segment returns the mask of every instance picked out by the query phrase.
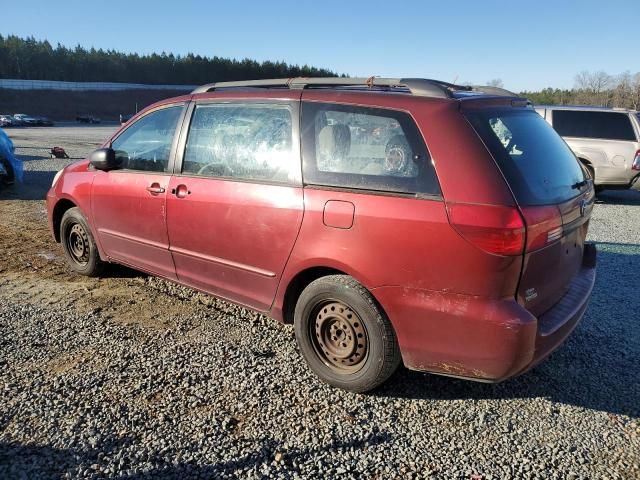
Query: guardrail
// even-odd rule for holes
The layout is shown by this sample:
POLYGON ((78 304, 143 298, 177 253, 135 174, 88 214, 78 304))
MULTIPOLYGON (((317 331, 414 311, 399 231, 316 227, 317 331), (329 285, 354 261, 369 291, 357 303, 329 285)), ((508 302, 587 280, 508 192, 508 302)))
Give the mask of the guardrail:
POLYGON ((197 87, 196 85, 160 85, 111 82, 74 82, 60 81, 38 80, 0 79, 0 89, 31 90, 58 90, 81 91, 109 91, 132 90, 164 90, 191 91, 197 87))

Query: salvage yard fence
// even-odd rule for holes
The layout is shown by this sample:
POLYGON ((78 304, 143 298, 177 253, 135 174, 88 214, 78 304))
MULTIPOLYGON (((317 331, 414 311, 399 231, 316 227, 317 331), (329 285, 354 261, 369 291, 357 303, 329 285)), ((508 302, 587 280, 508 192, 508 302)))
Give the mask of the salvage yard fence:
POLYGON ((56 90, 79 91, 111 91, 134 90, 157 90, 190 91, 196 88, 196 85, 165 85, 143 84, 128 83, 108 82, 78 82, 60 81, 38 80, 0 79, 0 89, 29 90, 56 90))

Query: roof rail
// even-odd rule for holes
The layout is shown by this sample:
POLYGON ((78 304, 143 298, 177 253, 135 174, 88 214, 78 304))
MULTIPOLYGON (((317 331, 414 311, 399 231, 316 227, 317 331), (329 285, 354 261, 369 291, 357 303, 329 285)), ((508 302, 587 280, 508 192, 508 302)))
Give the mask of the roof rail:
POLYGON ((388 78, 374 77, 364 78, 328 77, 297 77, 291 78, 223 82, 219 82, 203 85, 193 90, 192 94, 204 93, 221 89, 234 88, 279 88, 298 89, 344 87, 359 87, 397 89, 407 89, 412 95, 439 98, 453 98, 456 91, 475 91, 489 95, 508 96, 519 96, 506 90, 494 87, 461 86, 437 80, 418 78, 388 78))

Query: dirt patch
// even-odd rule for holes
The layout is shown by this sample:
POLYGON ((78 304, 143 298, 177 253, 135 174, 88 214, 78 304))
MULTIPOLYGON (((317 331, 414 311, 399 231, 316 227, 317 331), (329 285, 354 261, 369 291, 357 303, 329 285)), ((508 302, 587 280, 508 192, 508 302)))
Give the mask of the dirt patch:
POLYGON ((62 374, 74 369, 83 363, 89 361, 95 354, 95 349, 85 349, 77 351, 62 354, 49 361, 46 368, 52 373, 57 374, 62 374))
POLYGON ((2 200, 0 204, 0 291, 4 298, 14 301, 52 308, 73 307, 84 313, 98 313, 116 322, 141 324, 150 328, 162 329, 171 326, 171 317, 191 313, 203 306, 193 299, 159 294, 158 289, 153 287, 146 275, 118 266, 109 266, 106 276, 99 278, 89 278, 76 275, 67 268, 61 246, 54 241, 48 229, 43 201, 2 200))

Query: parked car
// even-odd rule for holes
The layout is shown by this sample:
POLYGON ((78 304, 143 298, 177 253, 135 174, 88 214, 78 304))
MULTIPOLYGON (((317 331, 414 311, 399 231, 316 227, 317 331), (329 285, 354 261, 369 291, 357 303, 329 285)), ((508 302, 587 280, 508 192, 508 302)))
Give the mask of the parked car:
POLYGON ((10 127, 15 125, 13 117, 10 115, 0 115, 0 128, 10 127))
POLYGON ((240 304, 294 325, 296 340, 310 368, 327 383, 354 391, 368 391, 385 381, 402 361, 410 369, 495 383, 523 373, 547 357, 571 333, 585 312, 595 280, 596 246, 584 242, 594 202, 594 185, 567 145, 524 99, 502 89, 458 86, 433 80, 327 78, 267 80, 210 84, 197 89, 190 95, 165 100, 145 109, 89 157, 58 172, 47 195, 48 216, 54 239, 61 243, 69 265, 77 274, 98 275, 105 262, 122 263, 240 304))
POLYGON ((24 123, 19 117, 17 118, 11 114, 10 119, 12 126, 17 127, 24 126, 24 123))
POLYGON ((100 118, 90 115, 87 114, 83 115, 79 115, 76 117, 76 121, 80 123, 97 124, 101 123, 101 122, 100 118))
POLYGON ((135 115, 131 114, 120 114, 119 119, 120 124, 123 125, 129 121, 135 115))
POLYGON ((39 124, 38 123, 37 119, 31 116, 24 114, 14 114, 13 116, 14 120, 18 125, 29 126, 36 126, 39 124))
POLYGON ((15 156, 15 147, 12 141, 4 131, 0 127, 0 186, 13 184, 15 180, 22 181, 23 175, 23 166, 22 161, 15 156))
POLYGON ((607 188, 624 189, 631 188, 640 176, 640 113, 634 110, 593 107, 561 106, 536 106, 536 111, 546 119, 565 140, 592 175, 597 191, 607 188))
POLYGON ((37 116, 33 118, 36 120, 36 124, 39 126, 54 126, 54 122, 48 118, 44 116, 37 116))

